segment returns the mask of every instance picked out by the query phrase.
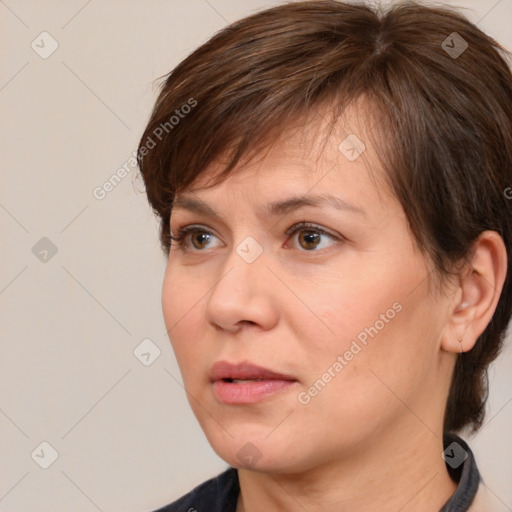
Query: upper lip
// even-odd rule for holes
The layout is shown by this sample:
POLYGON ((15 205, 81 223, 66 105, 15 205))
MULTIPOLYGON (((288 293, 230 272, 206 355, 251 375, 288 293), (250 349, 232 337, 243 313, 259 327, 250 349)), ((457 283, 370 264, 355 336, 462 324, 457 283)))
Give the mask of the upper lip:
POLYGON ((248 379, 283 380, 297 380, 289 375, 277 372, 248 362, 232 363, 225 361, 217 361, 212 367, 210 373, 210 377, 212 381, 227 379, 248 380, 248 379))

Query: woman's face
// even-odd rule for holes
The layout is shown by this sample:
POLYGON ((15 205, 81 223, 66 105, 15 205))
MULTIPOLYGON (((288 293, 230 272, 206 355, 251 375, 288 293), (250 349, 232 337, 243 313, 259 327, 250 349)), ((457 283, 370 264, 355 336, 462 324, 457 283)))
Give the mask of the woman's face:
POLYGON ((429 294, 427 261, 416 248, 401 205, 383 183, 374 149, 349 109, 342 127, 331 135, 328 144, 320 155, 320 141, 311 130, 296 131, 274 146, 264 159, 252 163, 213 188, 201 189, 200 183, 180 196, 205 202, 217 215, 175 205, 171 218, 172 235, 193 224, 196 229, 171 249, 164 281, 162 298, 165 321, 192 409, 214 450, 231 465, 280 472, 304 471, 369 449, 390 436, 422 436, 441 429, 452 358, 439 347, 448 317, 447 299, 429 294), (270 205, 301 196, 313 199, 329 195, 337 198, 337 205, 327 200, 314 205, 287 204, 270 212, 270 205), (361 139, 367 148, 357 157, 358 150, 350 133, 361 139), (377 180, 370 179, 369 165, 377 180))

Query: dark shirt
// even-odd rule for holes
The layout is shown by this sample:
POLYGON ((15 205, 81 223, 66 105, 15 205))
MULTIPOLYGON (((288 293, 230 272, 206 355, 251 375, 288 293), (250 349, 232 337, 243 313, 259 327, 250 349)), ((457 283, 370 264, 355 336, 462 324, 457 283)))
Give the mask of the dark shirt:
MULTIPOLYGON (((153 512, 235 512, 240 490, 237 469, 229 467, 226 471, 211 479, 201 484, 188 493, 172 503, 153 512)), ((458 484, 456 491, 440 510, 439 512, 466 512, 475 498, 480 482, 480 477, 473 454, 465 441, 456 435, 451 434, 445 434, 443 440, 446 465, 451 478, 458 484), (464 450, 467 454, 467 458, 461 463, 461 459, 465 456, 464 450), (451 444, 456 443, 460 446, 455 446, 451 444)))

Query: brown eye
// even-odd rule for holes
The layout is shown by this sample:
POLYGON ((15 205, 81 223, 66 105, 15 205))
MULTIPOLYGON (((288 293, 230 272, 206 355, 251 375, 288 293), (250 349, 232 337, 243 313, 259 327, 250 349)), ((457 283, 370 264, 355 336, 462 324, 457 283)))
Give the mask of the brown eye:
POLYGON ((298 240, 302 247, 306 249, 313 249, 318 245, 320 241, 321 235, 312 230, 302 230, 299 234, 298 240))
POLYGON ((341 240, 334 235, 327 232, 323 229, 313 224, 303 222, 293 226, 285 232, 288 236, 292 236, 298 234, 297 238, 299 247, 304 252, 318 252, 327 247, 321 247, 324 238, 330 239, 332 241, 341 240))
POLYGON ((191 233, 191 239, 193 244, 195 248, 199 249, 203 249, 204 247, 205 246, 202 244, 206 244, 211 236, 209 233, 197 230, 191 233), (197 240, 197 245, 196 243, 197 240))
POLYGON ((187 226, 178 230, 176 236, 171 233, 170 237, 172 241, 177 245, 179 250, 186 251, 197 252, 209 247, 208 243, 213 236, 208 230, 195 226, 187 226))

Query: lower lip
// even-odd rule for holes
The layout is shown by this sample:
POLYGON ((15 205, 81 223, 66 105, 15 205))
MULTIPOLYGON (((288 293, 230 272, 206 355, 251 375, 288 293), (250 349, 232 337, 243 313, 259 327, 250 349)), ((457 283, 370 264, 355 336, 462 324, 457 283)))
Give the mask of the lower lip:
POLYGON ((216 398, 221 402, 228 404, 248 404, 257 402, 290 388, 297 381, 271 379, 271 380, 236 382, 227 382, 220 380, 213 382, 213 391, 216 398))

